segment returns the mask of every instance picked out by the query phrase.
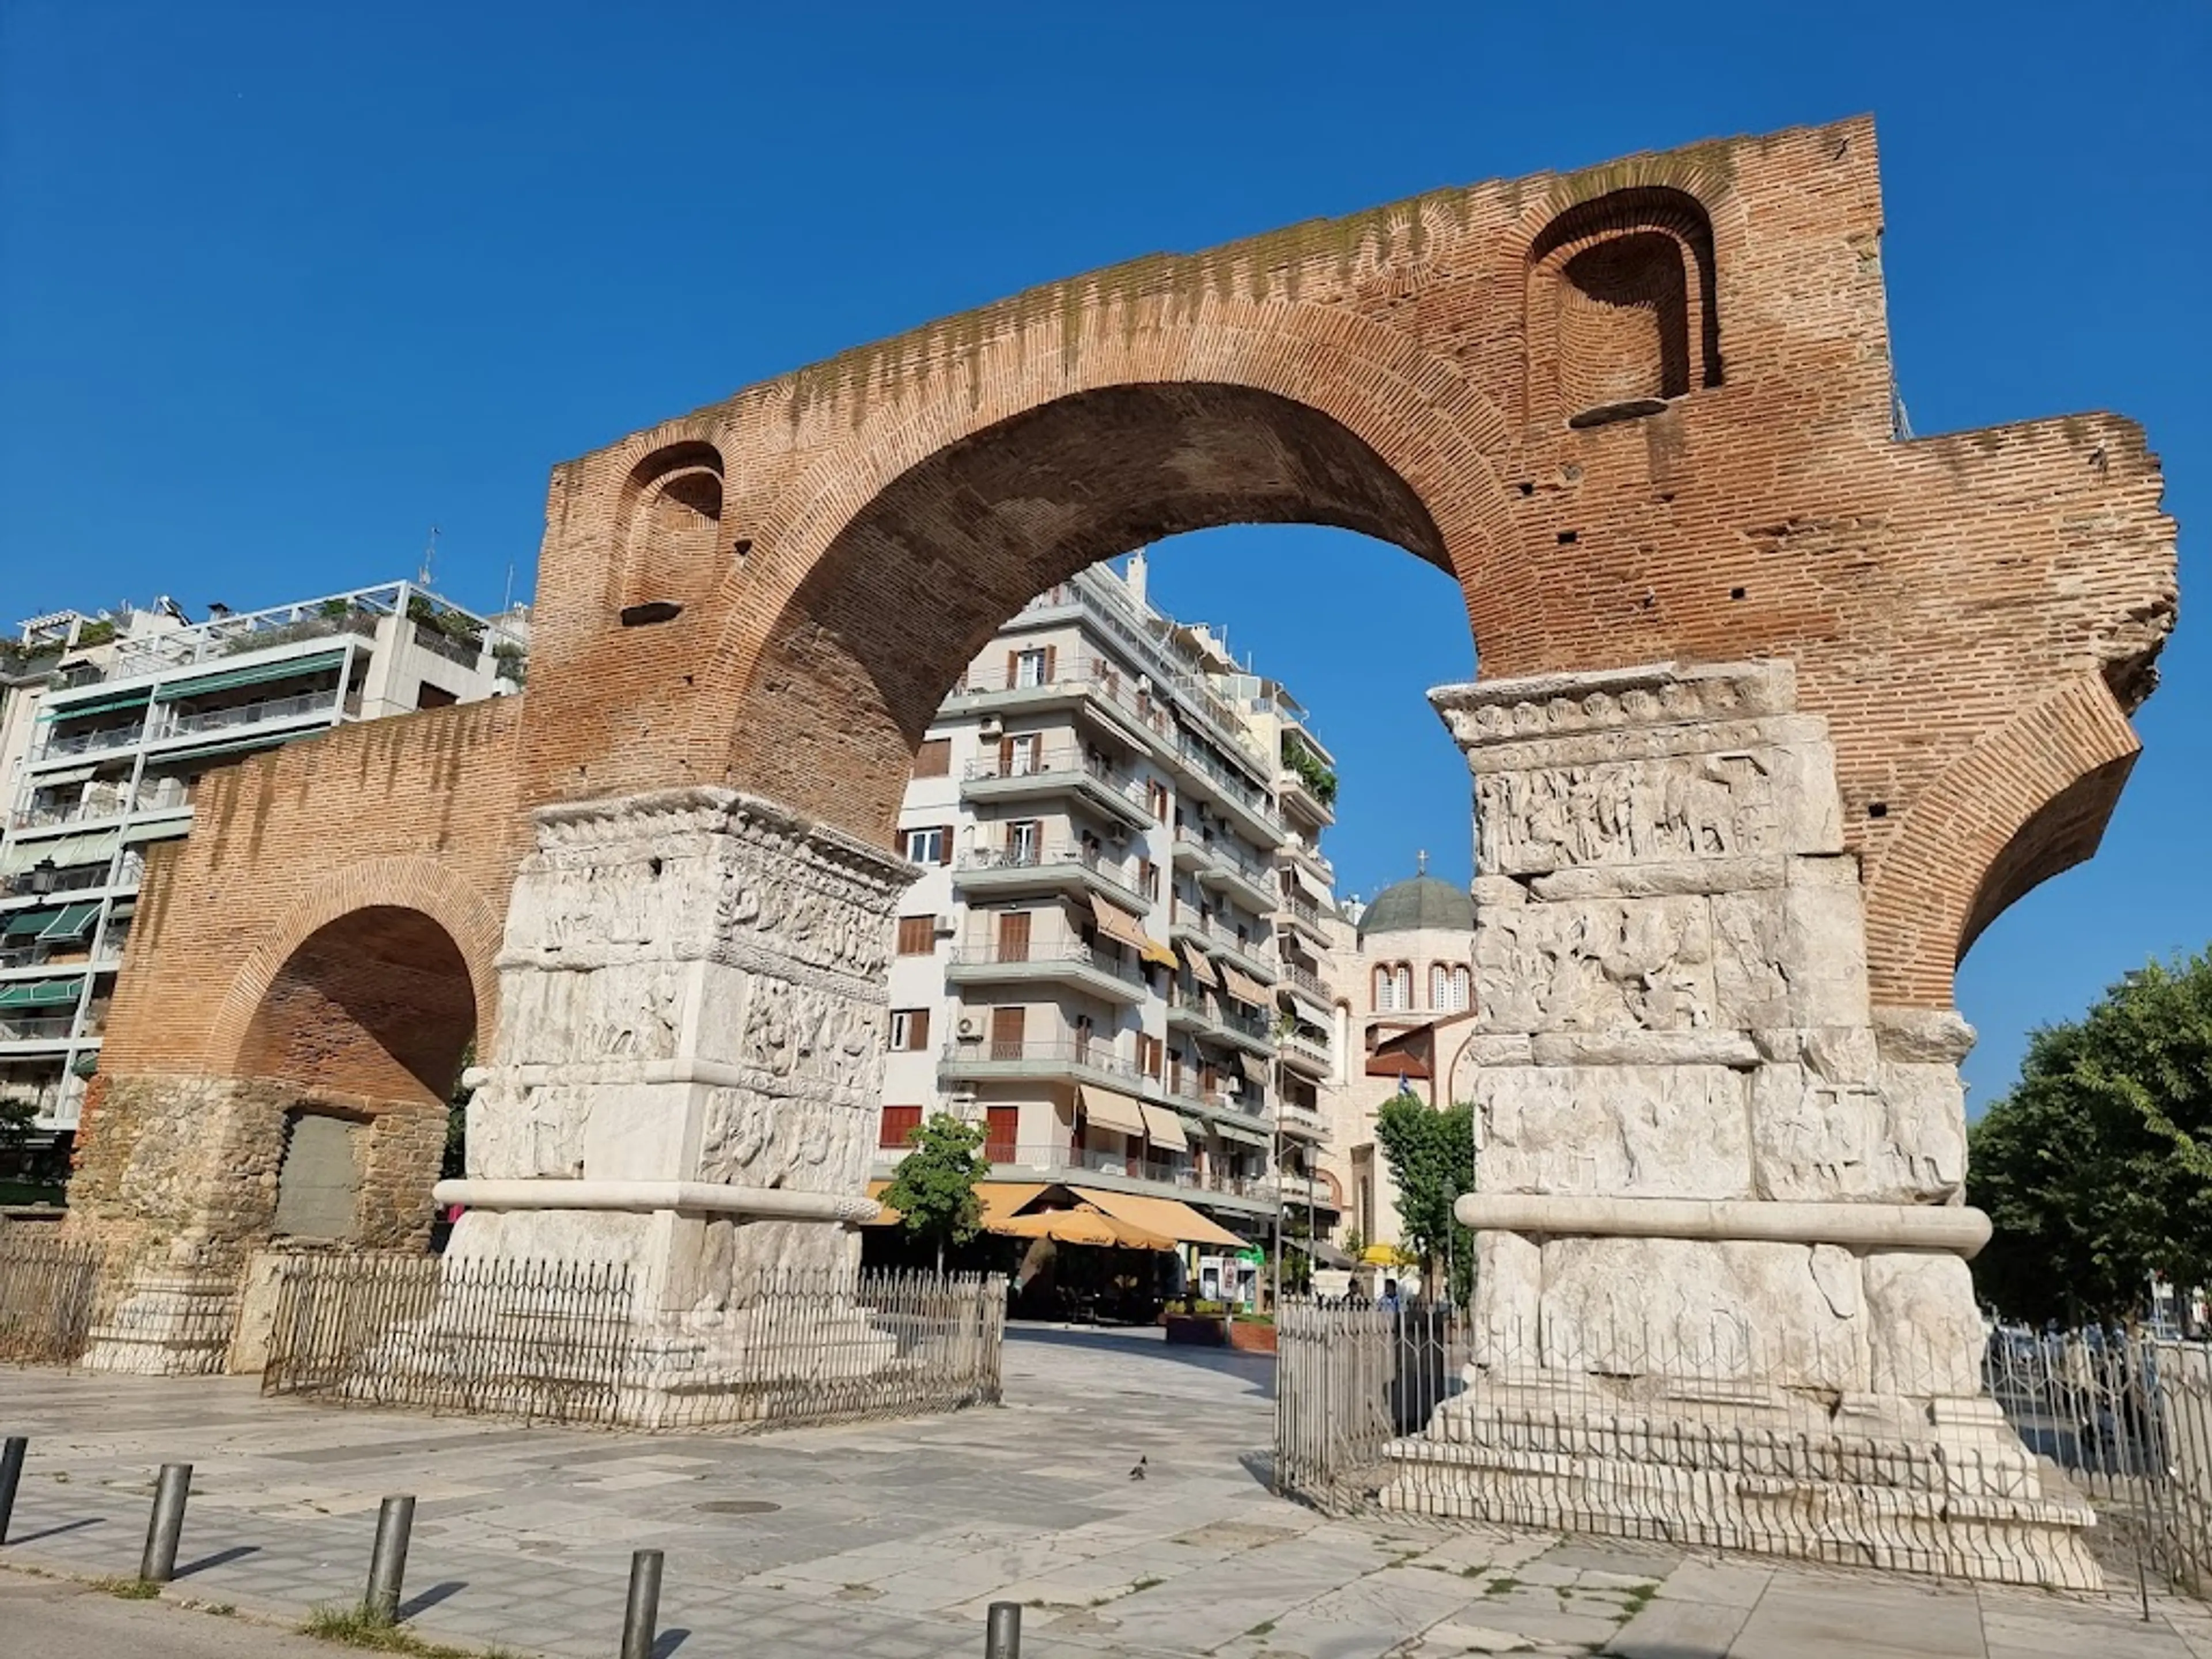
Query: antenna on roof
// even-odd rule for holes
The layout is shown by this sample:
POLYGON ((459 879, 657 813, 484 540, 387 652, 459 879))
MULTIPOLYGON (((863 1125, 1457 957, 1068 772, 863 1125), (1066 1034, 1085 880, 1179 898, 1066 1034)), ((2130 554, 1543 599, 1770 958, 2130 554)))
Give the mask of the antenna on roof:
POLYGON ((430 528, 418 576, 418 585, 426 588, 432 585, 432 568, 440 528, 434 524, 430 528))

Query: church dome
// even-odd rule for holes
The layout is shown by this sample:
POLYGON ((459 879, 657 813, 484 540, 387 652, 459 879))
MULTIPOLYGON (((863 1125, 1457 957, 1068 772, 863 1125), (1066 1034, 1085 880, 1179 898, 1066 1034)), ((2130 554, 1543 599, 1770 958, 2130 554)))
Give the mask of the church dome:
POLYGON ((1408 932, 1425 929, 1470 932, 1474 923, 1474 906, 1468 892, 1441 879, 1425 873, 1384 888, 1365 908, 1358 922, 1362 939, 1379 933, 1408 932))

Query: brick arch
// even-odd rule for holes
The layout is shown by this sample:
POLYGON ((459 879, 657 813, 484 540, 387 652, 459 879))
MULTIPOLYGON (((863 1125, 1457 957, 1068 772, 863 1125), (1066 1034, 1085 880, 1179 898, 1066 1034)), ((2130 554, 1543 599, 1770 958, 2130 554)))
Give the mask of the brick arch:
POLYGON ((2139 740, 2102 676, 2085 673, 2033 702, 1944 769, 1916 800, 1866 883, 1866 914, 1870 988, 1876 1006, 1946 1009, 1952 1006, 1955 967, 1986 926, 2031 888, 2092 856, 2140 747, 2139 740))
POLYGON ((374 911, 398 911, 420 915, 448 939, 466 971, 480 1044, 496 1028, 497 980, 494 965, 503 929, 502 920, 476 892, 427 858, 395 855, 349 865, 295 902, 277 919, 235 975, 211 1024, 206 1049, 211 1071, 234 1075, 254 1074, 257 1022, 285 969, 310 942, 347 918, 374 911))
POLYGON ((1165 299, 1129 301, 1071 337, 1022 333, 978 354, 968 373, 938 375, 928 393, 877 411, 784 491, 752 532, 757 550, 725 580, 723 635, 704 666, 692 752, 727 754, 727 777, 873 837, 887 826, 920 731, 975 650, 1022 602, 1085 565, 1164 536, 1226 523, 1300 521, 1339 525, 1398 544, 1455 575, 1478 635, 1536 605, 1535 573, 1507 556, 1512 518, 1492 464, 1507 433, 1501 412, 1453 368, 1394 331, 1316 307, 1212 296, 1182 308, 1165 299), (794 708, 858 702, 830 746, 794 743, 794 708))

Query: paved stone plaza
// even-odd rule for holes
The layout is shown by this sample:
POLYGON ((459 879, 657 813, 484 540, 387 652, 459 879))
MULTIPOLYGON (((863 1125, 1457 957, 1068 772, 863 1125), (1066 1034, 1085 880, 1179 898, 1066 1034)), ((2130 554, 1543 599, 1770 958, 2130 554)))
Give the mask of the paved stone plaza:
MULTIPOLYGON (((135 1572, 155 1465, 191 1460, 197 1470, 173 1599, 234 1607, 240 1617, 298 1626, 311 1607, 358 1598, 379 1498, 404 1491, 420 1499, 407 1587, 409 1617, 426 1638, 551 1655, 604 1656, 615 1650, 629 1551, 652 1546, 667 1552, 660 1655, 927 1659, 981 1654, 984 1607, 1000 1598, 1026 1603, 1026 1659, 1105 1655, 1334 1659, 1499 1652, 1624 1655, 1660 1659, 2100 1656, 2100 1659, 2212 1659, 2212 1607, 2155 1598, 2148 1623, 2136 1603, 1705 1559, 1601 1540, 1325 1520, 1266 1492, 1272 1360, 1169 1348, 1146 1336, 1018 1328, 1008 1340, 1006 1407, 929 1420, 746 1438, 653 1437, 317 1407, 259 1398, 251 1380, 143 1380, 41 1370, 0 1371, 0 1429, 33 1437, 6 1565, 86 1577, 135 1572)), ((178 1611, 175 1638, 137 1650, 197 1652, 214 1621, 178 1611)), ((40 1597, 41 1629, 66 1625, 72 1603, 40 1597)), ((0 1610, 32 1606, 19 1581, 1 1578, 0 1610)))

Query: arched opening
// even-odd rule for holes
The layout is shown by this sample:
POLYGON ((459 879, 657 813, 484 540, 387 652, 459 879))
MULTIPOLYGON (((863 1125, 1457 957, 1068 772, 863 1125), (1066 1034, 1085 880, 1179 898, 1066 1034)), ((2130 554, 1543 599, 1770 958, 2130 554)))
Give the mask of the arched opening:
POLYGON ((1065 397, 951 444, 902 473, 848 521, 783 605, 750 664, 733 730, 731 775, 751 789, 807 808, 880 844, 886 843, 915 751, 940 703, 1000 625, 1031 599, 1092 565, 1173 535, 1234 524, 1312 524, 1346 529, 1399 546, 1446 570, 1451 566, 1434 518, 1410 485, 1358 435, 1322 411, 1267 392, 1222 384, 1126 385, 1065 397), (838 709, 834 723, 808 711, 838 709))
POLYGON ((1659 411, 1670 400, 1723 381, 1712 230, 1705 206, 1682 191, 1647 187, 1610 192, 1560 214, 1532 244, 1528 255, 1527 414, 1531 423, 1585 428, 1659 411))
POLYGON ((687 441, 653 452, 634 468, 624 487, 621 519, 623 543, 619 589, 612 599, 620 620, 628 626, 669 619, 703 595, 714 580, 721 534, 724 489, 723 468, 719 451, 704 441, 687 441))
POLYGON ((239 1054, 238 1070, 268 1121, 257 1139, 274 1168, 267 1227, 280 1240, 386 1247, 419 1244, 429 1235, 430 1194, 445 1145, 448 1104, 477 1027, 477 1000, 468 963, 446 929, 420 911, 395 906, 373 906, 349 913, 318 928, 288 956, 260 1000, 239 1054))

